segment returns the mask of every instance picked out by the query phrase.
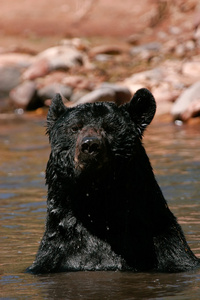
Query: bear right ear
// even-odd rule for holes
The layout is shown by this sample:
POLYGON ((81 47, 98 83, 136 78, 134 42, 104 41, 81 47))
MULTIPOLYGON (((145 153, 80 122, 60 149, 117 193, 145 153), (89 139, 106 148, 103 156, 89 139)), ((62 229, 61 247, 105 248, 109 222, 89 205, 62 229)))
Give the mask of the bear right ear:
POLYGON ((136 92, 133 97, 129 103, 124 104, 132 119, 135 123, 140 136, 141 138, 145 129, 151 122, 154 117, 156 110, 156 103, 154 98, 152 94, 149 90, 145 88, 142 88, 137 91, 136 92))
POLYGON ((59 117, 65 113, 67 109, 63 102, 61 95, 57 93, 53 98, 47 116, 47 133, 49 133, 54 124, 59 118, 59 117))

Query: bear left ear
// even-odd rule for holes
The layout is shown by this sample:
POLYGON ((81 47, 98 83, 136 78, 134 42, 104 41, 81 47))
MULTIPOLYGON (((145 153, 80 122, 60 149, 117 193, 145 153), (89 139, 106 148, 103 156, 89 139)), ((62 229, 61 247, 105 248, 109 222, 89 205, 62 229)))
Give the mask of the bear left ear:
POLYGON ((63 102, 62 98, 60 94, 56 94, 53 98, 47 116, 47 133, 49 133, 49 132, 58 118, 65 113, 67 109, 63 102))
POLYGON ((145 129, 151 122, 155 114, 156 110, 156 103, 154 98, 152 94, 148 89, 142 88, 137 91, 129 103, 125 104, 126 108, 126 109, 130 114, 131 117, 135 123, 138 129, 140 135, 141 137, 145 129))

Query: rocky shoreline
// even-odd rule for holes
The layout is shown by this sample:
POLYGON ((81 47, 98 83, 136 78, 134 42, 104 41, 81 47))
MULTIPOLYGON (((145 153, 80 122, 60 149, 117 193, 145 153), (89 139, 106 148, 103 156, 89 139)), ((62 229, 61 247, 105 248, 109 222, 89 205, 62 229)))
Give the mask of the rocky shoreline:
POLYGON ((51 99, 56 92, 61 93, 67 106, 72 106, 87 102, 104 101, 114 101, 119 105, 130 100, 132 94, 141 87, 145 87, 151 90, 157 101, 159 115, 170 113, 173 120, 187 121, 192 118, 200 115, 200 81, 199 77, 200 67, 200 29, 198 25, 185 34, 180 28, 174 28, 170 36, 166 36, 164 32, 160 32, 157 42, 141 43, 139 35, 134 35, 121 44, 107 44, 93 45, 86 39, 80 38, 64 39, 56 45, 38 53, 30 50, 17 48, 13 49, 1 49, 0 54, 0 113, 15 111, 19 113, 31 110, 36 110, 41 107, 49 106, 51 99), (177 43, 177 37, 181 42, 177 43))

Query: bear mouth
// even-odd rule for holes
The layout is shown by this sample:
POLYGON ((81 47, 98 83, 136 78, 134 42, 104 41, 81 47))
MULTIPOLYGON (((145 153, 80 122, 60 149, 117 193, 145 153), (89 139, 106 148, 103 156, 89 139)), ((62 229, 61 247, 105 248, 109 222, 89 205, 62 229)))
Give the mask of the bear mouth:
POLYGON ((105 153, 100 153, 97 155, 83 155, 81 154, 77 156, 75 156, 74 161, 75 169, 80 172, 86 171, 87 170, 92 171, 96 171, 103 168, 106 164, 107 161, 108 163, 108 159, 105 153))

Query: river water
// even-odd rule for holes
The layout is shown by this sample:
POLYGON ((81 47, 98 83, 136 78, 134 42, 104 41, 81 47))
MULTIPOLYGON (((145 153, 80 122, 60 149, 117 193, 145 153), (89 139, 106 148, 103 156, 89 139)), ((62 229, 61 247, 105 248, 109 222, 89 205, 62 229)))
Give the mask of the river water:
MULTIPOLYGON (((88 300, 105 299, 200 299, 200 269, 190 272, 175 274, 116 272, 82 272, 54 274, 35 276, 25 273, 24 270, 32 263, 44 230, 46 207, 46 191, 44 175, 45 167, 50 151, 45 131, 43 118, 32 119, 22 118, 14 118, 13 120, 5 119, 0 122, 0 199, 1 203, 0 216, 1 221, 0 226, 0 299, 84 299, 88 300)), ((157 178, 171 209, 175 214, 183 228, 190 246, 196 255, 200 258, 200 124, 185 126, 177 126, 167 123, 154 121, 145 134, 144 143, 152 163, 157 178)))

